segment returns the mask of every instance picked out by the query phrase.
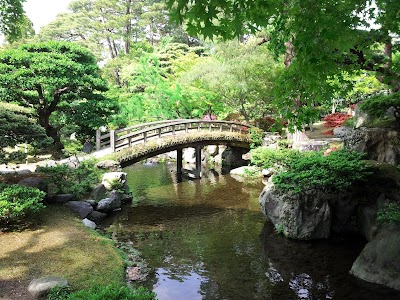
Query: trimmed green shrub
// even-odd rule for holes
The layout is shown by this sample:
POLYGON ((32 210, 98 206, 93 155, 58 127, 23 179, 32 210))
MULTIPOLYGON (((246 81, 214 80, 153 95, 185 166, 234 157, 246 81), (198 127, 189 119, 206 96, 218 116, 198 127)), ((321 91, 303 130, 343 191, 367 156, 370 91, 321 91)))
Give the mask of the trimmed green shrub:
POLYGON ((273 177, 273 182, 278 189, 290 191, 295 193, 299 193, 305 190, 314 189, 321 189, 332 193, 345 190, 356 184, 366 182, 373 172, 370 166, 362 160, 363 154, 356 152, 340 150, 339 151, 331 152, 329 156, 325 156, 321 153, 317 152, 300 152, 286 160, 286 170, 273 177))
POLYGON ((129 300, 152 300, 156 299, 154 293, 143 288, 132 289, 126 286, 109 285, 111 286, 97 286, 87 290, 83 290, 70 293, 64 289, 53 289, 49 294, 47 300, 59 300, 63 299, 70 300, 129 300))
POLYGON ((265 169, 270 168, 276 168, 280 169, 288 167, 292 161, 296 159, 296 157, 302 156, 302 157, 307 155, 307 152, 302 153, 296 150, 289 149, 285 149, 279 150, 267 148, 257 148, 252 150, 251 151, 251 164, 265 169))
POLYGON ((95 161, 86 160, 81 162, 77 168, 71 168, 66 165, 60 165, 53 167, 39 167, 37 171, 46 175, 47 175, 46 181, 49 187, 49 194, 73 193, 78 198, 86 195, 99 181, 102 173, 99 169, 95 167, 95 161))
POLYGON ((27 187, 18 185, 9 185, 0 183, 0 223, 8 224, 11 223, 17 223, 25 218, 30 215, 36 213, 45 207, 42 202, 45 196, 45 193, 36 188, 27 187))
POLYGON ((379 211, 378 212, 377 217, 377 221, 380 223, 387 223, 400 224, 400 204, 395 203, 391 203, 379 211))

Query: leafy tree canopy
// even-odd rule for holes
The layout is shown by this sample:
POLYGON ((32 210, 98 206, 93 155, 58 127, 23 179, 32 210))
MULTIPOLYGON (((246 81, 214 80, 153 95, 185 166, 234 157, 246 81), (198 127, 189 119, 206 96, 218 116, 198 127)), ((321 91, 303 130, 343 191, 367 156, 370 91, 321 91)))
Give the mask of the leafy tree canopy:
POLYGON ((0 32, 4 34, 9 41, 13 41, 21 37, 23 33, 20 25, 25 22, 25 19, 23 7, 23 3, 26 0, 4 0, 0 2, 0 32))
POLYGON ((114 112, 116 108, 115 104, 103 96, 102 92, 107 90, 107 84, 100 76, 95 57, 87 50, 73 43, 61 42, 40 43, 24 44, 15 49, 6 50, 0 53, 0 101, 15 103, 34 110, 34 116, 37 122, 45 131, 47 136, 54 140, 54 154, 59 154, 63 147, 60 138, 60 130, 67 124, 76 126, 81 133, 91 133, 94 128, 106 124, 108 116, 114 112))
POLYGON ((297 119, 300 124, 310 117, 308 109, 313 104, 321 103, 331 98, 336 89, 327 82, 334 76, 339 76, 344 71, 350 73, 361 70, 373 71, 378 79, 388 85, 394 91, 400 90, 400 76, 398 64, 394 58, 399 52, 399 45, 393 37, 398 37, 400 33, 400 2, 393 0, 346 0, 342 1, 286 0, 269 1, 257 0, 223 0, 219 1, 207 0, 167 0, 174 19, 187 22, 187 27, 190 34, 197 33, 209 38, 220 36, 228 39, 264 30, 266 33, 261 42, 267 42, 276 55, 284 55, 286 70, 278 81, 276 97, 281 114, 290 119, 297 119))

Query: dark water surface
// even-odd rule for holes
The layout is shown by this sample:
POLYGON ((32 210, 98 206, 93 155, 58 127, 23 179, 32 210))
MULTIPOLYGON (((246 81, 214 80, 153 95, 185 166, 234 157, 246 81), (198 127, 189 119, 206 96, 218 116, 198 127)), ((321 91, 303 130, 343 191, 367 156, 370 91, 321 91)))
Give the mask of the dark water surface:
POLYGON ((132 246, 138 249, 150 267, 154 270, 148 278, 147 286, 155 291, 159 300, 238 299, 400 299, 400 293, 377 285, 369 284, 355 278, 347 273, 366 242, 356 237, 337 238, 327 241, 302 242, 290 240, 276 234, 272 226, 261 213, 257 198, 264 186, 260 183, 242 183, 227 175, 220 175, 214 171, 208 171, 201 180, 176 183, 176 172, 174 164, 137 164, 123 170, 128 173, 128 183, 134 195, 134 202, 115 215, 109 228, 117 239, 124 242, 132 242, 132 246))

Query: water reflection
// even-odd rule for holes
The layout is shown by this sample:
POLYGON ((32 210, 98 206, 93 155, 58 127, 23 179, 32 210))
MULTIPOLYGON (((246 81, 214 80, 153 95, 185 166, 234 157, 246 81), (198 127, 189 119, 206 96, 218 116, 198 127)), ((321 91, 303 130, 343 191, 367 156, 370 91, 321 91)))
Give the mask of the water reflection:
POLYGON ((246 299, 399 299, 400 293, 356 280, 347 273, 364 244, 364 241, 353 237, 328 241, 301 242, 290 240, 276 234, 272 225, 266 221, 259 208, 258 196, 263 184, 251 185, 239 182, 228 176, 212 173, 209 177, 205 176, 200 180, 178 183, 174 182, 174 165, 158 165, 148 166, 138 165, 127 170, 129 185, 134 195, 135 200, 131 206, 123 209, 115 215, 109 230, 121 241, 132 242, 133 246, 139 249, 149 265, 154 269, 146 284, 156 292, 159 300, 172 299, 225 299, 229 300, 246 299))
POLYGON ((157 295, 158 299, 171 300, 189 300, 187 299, 199 300, 203 299, 200 291, 201 283, 207 280, 207 279, 196 273, 192 272, 183 276, 171 276, 171 272, 167 269, 159 268, 156 272, 158 280, 156 284, 153 286, 153 290, 157 295))

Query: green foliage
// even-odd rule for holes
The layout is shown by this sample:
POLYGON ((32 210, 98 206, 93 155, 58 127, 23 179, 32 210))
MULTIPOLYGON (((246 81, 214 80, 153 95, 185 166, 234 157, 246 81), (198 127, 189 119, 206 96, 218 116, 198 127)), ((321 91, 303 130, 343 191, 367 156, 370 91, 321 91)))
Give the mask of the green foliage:
POLYGON ((13 223, 18 222, 27 217, 31 215, 36 213, 45 207, 42 203, 45 196, 45 193, 37 189, 18 185, 8 185, 0 183, 0 223, 13 223))
POLYGON ((251 150, 251 164, 259 167, 264 169, 273 168, 279 168, 277 169, 288 168, 297 158, 307 154, 303 153, 296 150, 288 149, 277 150, 268 148, 263 148, 261 147, 251 150))
POLYGON ((263 142, 263 130, 255 127, 251 127, 249 130, 250 140, 250 148, 253 149, 254 149, 261 146, 263 142))
POLYGON ((387 223, 400 224, 400 204, 396 203, 391 203, 386 206, 378 211, 377 216, 377 221, 380 223, 387 223))
POLYGON ((106 82, 100 77, 99 70, 95 58, 88 50, 73 43, 59 42, 48 42, 46 43, 34 43, 21 45, 15 49, 11 49, 0 52, 0 100, 6 102, 14 102, 24 107, 31 108, 34 113, 33 116, 38 124, 45 130, 47 136, 53 139, 55 153, 60 152, 62 148, 60 140, 60 129, 67 124, 74 124, 84 133, 92 135, 95 128, 107 123, 107 118, 110 114, 115 113, 116 107, 114 103, 104 97, 101 93, 107 90, 106 82))
POLYGON ((90 289, 86 290, 82 290, 70 293, 67 289, 52 289, 50 293, 47 298, 49 300, 105 300, 103 299, 112 300, 154 300, 156 295, 152 292, 144 288, 133 289, 126 286, 112 285, 106 286, 96 286, 90 289))
POLYGON ((285 228, 283 224, 275 224, 275 232, 278 234, 282 234, 283 236, 285 232, 285 228))
POLYGON ((60 165, 53 167, 38 167, 37 171, 46 175, 46 181, 49 186, 49 194, 71 193, 79 198, 87 195, 94 186, 100 181, 101 173, 95 166, 95 161, 86 160, 81 162, 77 168, 71 168, 66 165, 60 165))
POLYGON ((23 2, 26 0, 4 0, 0 2, 0 32, 3 33, 10 42, 16 40, 22 36, 21 25, 24 21, 24 15, 23 2))
POLYGON ((12 147, 20 143, 29 143, 39 147, 47 144, 53 140, 46 140, 46 135, 44 129, 37 124, 32 118, 33 113, 31 110, 21 106, 0 102, 0 136, 2 137, 0 140, 0 148, 7 147, 5 146, 12 147))
POLYGON ((376 119, 380 119, 384 118, 387 110, 392 106, 394 110, 394 115, 398 126, 400 123, 400 92, 389 94, 378 94, 374 96, 367 98, 364 102, 360 104, 360 109, 368 113, 371 117, 376 119))
POLYGON ((372 174, 371 168, 362 159, 364 154, 342 150, 331 152, 329 156, 325 156, 317 152, 301 152, 287 162, 286 170, 273 177, 273 181, 277 188, 296 193, 311 189, 320 189, 332 193, 345 190, 355 185, 365 182, 372 174))
POLYGON ((83 146, 81 142, 77 140, 65 139, 67 140, 63 141, 64 146, 63 153, 68 157, 76 155, 81 152, 82 152, 83 146))
POLYGON ((248 121, 258 118, 275 111, 275 107, 272 104, 276 80, 282 69, 265 46, 257 46, 255 38, 243 43, 236 41, 220 43, 215 46, 215 53, 212 57, 204 59, 197 64, 190 70, 183 74, 179 80, 183 85, 195 87, 212 94, 224 104, 225 113, 240 113, 248 121))
POLYGON ((291 120, 289 127, 299 127, 315 117, 312 107, 325 103, 338 96, 338 91, 347 89, 341 84, 331 86, 331 80, 337 76, 338 80, 344 84, 348 80, 343 76, 344 72, 353 75, 365 70, 371 71, 381 81, 389 85, 393 91, 398 90, 400 74, 396 58, 400 50, 392 38, 400 33, 400 20, 396 14, 400 9, 400 2, 389 0, 375 1, 373 6, 369 0, 327 1, 302 0, 274 1, 223 0, 219 1, 205 0, 168 0, 167 3, 175 20, 186 23, 188 32, 192 34, 196 33, 212 39, 216 36, 221 36, 225 39, 245 36, 250 33, 264 31, 264 39, 277 58, 284 55, 286 69, 281 74, 276 84, 274 103, 284 119, 291 120), (385 46, 391 47, 392 51, 384 53, 385 46), (371 20, 374 20, 374 29, 371 28, 371 20))

